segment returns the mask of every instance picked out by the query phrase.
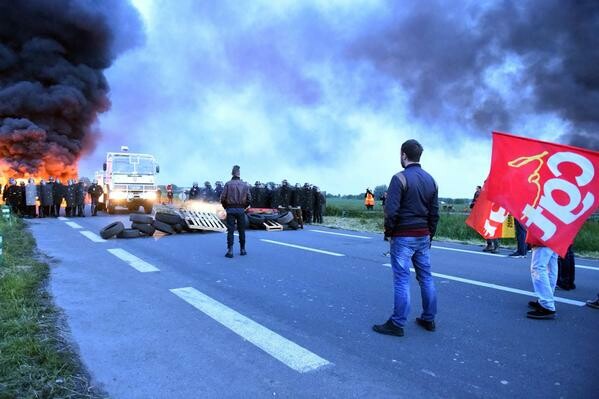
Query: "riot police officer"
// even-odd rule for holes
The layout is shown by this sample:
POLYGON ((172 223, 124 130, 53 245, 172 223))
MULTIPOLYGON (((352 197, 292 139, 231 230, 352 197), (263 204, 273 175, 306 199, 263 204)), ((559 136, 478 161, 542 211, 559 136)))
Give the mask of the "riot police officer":
POLYGON ((312 191, 313 197, 313 219, 314 223, 323 223, 322 214, 323 201, 322 203, 323 196, 324 197, 320 191, 319 187, 315 186, 314 186, 312 191))
POLYGON ((85 204, 86 190, 84 180, 80 179, 75 185, 75 194, 76 198, 75 199, 76 213, 78 217, 85 217, 84 212, 85 204))
POLYGON ((208 181, 207 180, 204 184, 204 187, 201 193, 201 199, 208 202, 216 200, 215 199, 215 194, 210 182, 208 181))
POLYGON ((39 186, 40 204, 39 218, 48 217, 52 215, 52 209, 54 205, 53 192, 53 184, 48 183, 43 179, 42 179, 39 186))
POLYGON ((73 179, 68 179, 67 185, 65 189, 65 195, 66 207, 65 211, 67 217, 75 216, 76 204, 76 187, 73 179))
POLYGON ((4 189, 5 201, 8 206, 10 206, 12 213, 16 215, 19 215, 20 210, 19 210, 21 194, 21 189, 16 183, 15 178, 10 178, 8 185, 4 189))
POLYGON ((97 213, 97 209, 99 201, 100 196, 104 195, 103 194, 103 190, 101 186, 95 181, 93 181, 91 185, 89 187, 87 191, 90 196, 91 200, 91 215, 96 217, 97 213))
POLYGON ((216 200, 220 200, 223 190, 223 185, 222 181, 216 181, 215 183, 215 187, 214 192, 215 190, 215 196, 216 200))
POLYGON ((308 224, 312 223, 313 199, 312 189, 309 183, 305 183, 303 187, 300 189, 299 193, 300 205, 302 208, 302 214, 304 222, 308 224))
POLYGON ((65 186, 61 182, 61 180, 57 178, 53 185, 53 190, 54 208, 53 217, 60 217, 60 210, 63 200, 65 196, 65 186))
POLYGON ((197 200, 200 198, 200 191, 199 186, 197 182, 193 182, 193 184, 191 188, 188 193, 188 198, 190 201, 197 200))

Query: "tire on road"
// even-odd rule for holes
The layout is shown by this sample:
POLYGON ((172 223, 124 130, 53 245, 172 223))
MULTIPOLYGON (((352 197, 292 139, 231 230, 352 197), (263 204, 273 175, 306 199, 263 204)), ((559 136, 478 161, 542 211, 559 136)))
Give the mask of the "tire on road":
POLYGON ((287 227, 292 230, 296 230, 300 227, 298 222, 294 219, 287 224, 287 227))
POLYGON ((281 224, 287 224, 291 222, 294 218, 293 214, 290 212, 285 212, 281 214, 280 214, 277 219, 277 222, 281 224))
POLYGON ((182 225, 179 223, 172 225, 173 231, 174 229, 176 233, 182 233, 184 229, 182 225))
POLYGON ((123 230, 118 234, 117 233, 117 238, 137 238, 141 237, 142 233, 137 229, 131 228, 127 229, 127 228, 123 230))
POLYGON ((122 232, 125 228, 124 224, 122 222, 118 221, 105 226, 100 232, 100 236, 104 239, 108 239, 113 237, 117 235, 122 232))
POLYGON ((152 224, 152 225, 155 229, 167 234, 173 234, 177 233, 175 231, 170 224, 162 222, 163 221, 158 220, 154 220, 152 224))
POLYGON ((131 222, 145 224, 150 224, 152 223, 154 219, 150 216, 144 214, 134 213, 129 216, 129 219, 131 222))
POLYGON ((250 228, 264 229, 264 225, 263 224, 265 220, 264 215, 262 214, 247 214, 248 223, 250 228))
POLYGON ((156 228, 151 224, 139 223, 134 222, 130 225, 132 229, 136 229, 138 230, 145 235, 150 236, 152 236, 155 232, 156 228))
POLYGON ((183 223, 183 219, 180 216, 167 213, 159 212, 154 216, 156 220, 170 225, 181 224, 183 223))

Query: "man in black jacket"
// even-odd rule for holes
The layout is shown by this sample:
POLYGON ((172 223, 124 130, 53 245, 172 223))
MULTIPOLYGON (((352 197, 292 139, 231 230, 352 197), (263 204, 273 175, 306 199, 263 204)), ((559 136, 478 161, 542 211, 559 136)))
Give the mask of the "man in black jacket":
POLYGON ((436 290, 432 279, 429 253, 432 239, 436 231, 439 218, 438 207, 438 188, 434 179, 422 169, 419 162, 424 148, 415 140, 411 139, 403 143, 401 149, 401 165, 405 170, 393 176, 390 183, 385 208, 385 236, 390 238, 390 253, 394 279, 394 312, 385 324, 373 325, 373 330, 379 333, 398 336, 403 336, 403 328, 410 310, 410 301, 409 284, 411 263, 413 264, 421 290, 423 312, 416 322, 428 331, 435 331, 435 316, 437 312, 436 290))
POLYGON ((101 186, 95 181, 93 181, 91 185, 89 187, 87 191, 90 196, 91 200, 91 215, 96 217, 97 213, 97 209, 99 201, 100 196, 104 195, 103 194, 103 190, 101 186))
POLYGON ((245 209, 250 206, 251 200, 249 185, 240 179, 240 167, 235 165, 232 170, 232 179, 225 184, 220 199, 221 203, 226 210, 227 215, 226 219, 227 227, 227 245, 228 249, 225 256, 228 258, 233 258, 234 233, 236 223, 239 234, 240 255, 244 256, 247 255, 245 247, 245 232, 246 220, 245 209))

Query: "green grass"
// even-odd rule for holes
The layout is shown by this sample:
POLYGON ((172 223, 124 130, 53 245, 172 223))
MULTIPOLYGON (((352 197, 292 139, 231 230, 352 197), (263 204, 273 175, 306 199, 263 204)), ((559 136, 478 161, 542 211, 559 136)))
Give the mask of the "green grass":
POLYGON ((54 307, 46 290, 46 284, 49 274, 49 267, 37 258, 35 251, 35 242, 32 236, 26 229, 22 221, 13 218, 11 225, 0 219, 0 232, 4 240, 4 262, 0 269, 0 398, 94 398, 103 397, 90 387, 88 380, 77 357, 72 351, 59 330, 59 315, 54 307))
MULTIPOLYGON (((359 231, 383 232, 383 211, 379 200, 375 206, 375 210, 366 211, 362 200, 334 198, 327 198, 327 204, 325 222, 328 226, 359 231)), ((476 232, 464 223, 468 214, 441 211, 436 237, 438 239, 456 241, 466 243, 484 243, 484 239, 476 232)), ((599 258, 599 220, 595 219, 587 221, 575 239, 574 250, 577 255, 599 258)), ((501 239, 501 246, 516 247, 515 239, 501 239)))

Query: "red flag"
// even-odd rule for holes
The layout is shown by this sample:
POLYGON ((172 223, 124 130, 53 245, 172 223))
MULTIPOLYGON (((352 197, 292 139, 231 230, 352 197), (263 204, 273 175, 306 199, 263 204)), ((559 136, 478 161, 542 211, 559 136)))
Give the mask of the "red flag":
POLYGON ((480 234, 486 239, 505 238, 514 238, 514 227, 513 220, 505 209, 497 204, 488 200, 487 190, 485 185, 480 193, 470 214, 465 223, 480 234))
POLYGON ((488 198, 503 207, 525 226, 528 228, 530 234, 555 251, 561 256, 565 256, 567 249, 586 220, 599 205, 599 152, 510 135, 505 133, 493 132, 493 145, 491 171, 487 182, 488 198))

